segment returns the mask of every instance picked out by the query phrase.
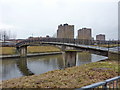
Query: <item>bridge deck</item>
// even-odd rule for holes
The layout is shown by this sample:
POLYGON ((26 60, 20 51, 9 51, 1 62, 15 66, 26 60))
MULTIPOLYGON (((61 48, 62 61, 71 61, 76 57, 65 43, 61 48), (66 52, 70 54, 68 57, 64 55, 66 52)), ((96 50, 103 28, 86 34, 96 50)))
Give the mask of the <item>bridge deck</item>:
MULTIPOLYGON (((115 53, 119 53, 117 52, 120 51, 120 47, 118 48, 119 47, 109 48, 101 47, 88 45, 82 45, 69 43, 62 43, 52 42, 48 42, 49 45, 50 43, 53 44, 63 45, 70 46, 83 48, 90 49, 94 49, 103 51, 107 51, 115 53)), ((47 42, 46 41, 46 43, 47 43, 47 42)))
POLYGON ((120 42, 118 41, 113 41, 115 42, 111 41, 98 41, 100 42, 97 41, 85 40, 71 39, 66 39, 62 38, 64 39, 58 38, 39 38, 35 40, 25 40, 21 42, 16 44, 16 47, 21 47, 27 45, 27 46, 31 44, 46 44, 55 45, 59 45, 63 46, 61 45, 67 46, 81 48, 94 50, 98 51, 96 50, 108 52, 109 50, 109 52, 118 53, 119 50, 120 52, 120 47, 118 48, 119 47, 112 48, 108 48, 96 46, 91 46, 91 45, 96 43, 96 42, 99 44, 97 45, 104 44, 108 45, 111 44, 118 44, 118 46, 120 42), (83 42, 87 42, 85 43, 83 45, 83 42))

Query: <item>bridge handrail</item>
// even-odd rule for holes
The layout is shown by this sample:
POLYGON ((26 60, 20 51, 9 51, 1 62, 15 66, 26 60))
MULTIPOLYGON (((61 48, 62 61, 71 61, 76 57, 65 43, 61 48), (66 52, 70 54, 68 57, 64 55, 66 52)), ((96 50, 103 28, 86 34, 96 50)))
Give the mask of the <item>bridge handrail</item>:
POLYGON ((37 41, 42 42, 55 42, 68 43, 78 44, 91 45, 95 45, 93 44, 97 43, 97 45, 102 44, 117 44, 115 43, 119 44, 120 42, 120 41, 103 41, 93 40, 81 39, 77 39, 63 38, 34 38, 36 39, 32 38, 34 39, 27 39, 20 42, 15 45, 18 46, 18 47, 22 45, 23 44, 34 42, 39 42, 37 41))
POLYGON ((103 88, 106 89, 111 87, 108 87, 108 84, 111 84, 111 82, 114 82, 112 84, 113 87, 112 88, 120 88, 120 86, 117 85, 120 85, 120 76, 118 76, 110 79, 107 79, 108 80, 102 81, 102 82, 95 83, 90 85, 92 85, 84 86, 84 87, 82 87, 75 90, 88 90, 88 89, 99 88, 100 87, 100 88, 103 88), (117 84, 115 85, 115 84, 117 84), (115 82, 116 81, 116 82, 115 82), (101 86, 101 87, 100 86, 101 86))

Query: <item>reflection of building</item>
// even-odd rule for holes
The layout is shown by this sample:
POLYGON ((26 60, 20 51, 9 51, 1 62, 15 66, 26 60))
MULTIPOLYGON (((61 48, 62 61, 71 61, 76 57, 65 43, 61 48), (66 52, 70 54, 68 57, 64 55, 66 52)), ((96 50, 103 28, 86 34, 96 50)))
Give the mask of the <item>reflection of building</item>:
POLYGON ((78 39, 84 39, 91 40, 92 39, 91 30, 90 28, 81 28, 83 29, 79 29, 78 32, 78 39))
POLYGON ((62 24, 58 26, 57 34, 57 38, 74 38, 74 25, 63 24, 62 26, 62 24))
POLYGON ((96 35, 96 40, 105 40, 105 35, 103 34, 98 34, 100 35, 96 35))

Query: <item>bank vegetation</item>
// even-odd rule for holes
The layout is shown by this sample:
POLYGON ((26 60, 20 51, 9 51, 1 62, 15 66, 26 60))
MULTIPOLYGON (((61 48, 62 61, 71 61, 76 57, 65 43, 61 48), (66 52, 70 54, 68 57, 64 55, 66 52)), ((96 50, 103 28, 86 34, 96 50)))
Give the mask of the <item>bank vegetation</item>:
POLYGON ((110 78, 117 76, 118 76, 118 62, 116 61, 111 61, 105 60, 107 61, 96 62, 88 64, 86 64, 79 66, 72 67, 66 68, 62 70, 56 70, 47 72, 43 74, 37 75, 28 76, 24 76, 19 78, 15 78, 10 80, 6 80, 1 83, 3 84, 0 84, 3 88, 79 88, 88 85, 98 82, 103 81, 110 78))
MULTIPOLYGON (((38 53, 51 52, 60 52, 60 49, 58 47, 52 46, 28 46, 27 48, 27 52, 30 53, 38 53)), ((0 55, 10 55, 17 54, 16 48, 14 47, 0 47, 0 55)))

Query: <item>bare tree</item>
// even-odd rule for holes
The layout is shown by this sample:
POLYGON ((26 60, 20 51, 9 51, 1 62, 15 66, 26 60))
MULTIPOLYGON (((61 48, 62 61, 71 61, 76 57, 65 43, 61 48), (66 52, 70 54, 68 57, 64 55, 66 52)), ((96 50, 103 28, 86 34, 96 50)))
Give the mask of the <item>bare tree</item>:
POLYGON ((2 29, 2 31, 0 28, 0 40, 4 41, 12 38, 13 39, 17 38, 16 37, 16 34, 14 33, 15 34, 11 33, 10 29, 9 31, 7 31, 2 29))

